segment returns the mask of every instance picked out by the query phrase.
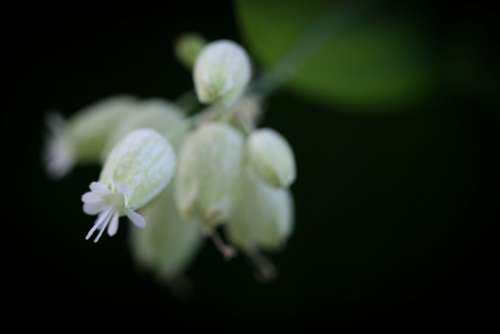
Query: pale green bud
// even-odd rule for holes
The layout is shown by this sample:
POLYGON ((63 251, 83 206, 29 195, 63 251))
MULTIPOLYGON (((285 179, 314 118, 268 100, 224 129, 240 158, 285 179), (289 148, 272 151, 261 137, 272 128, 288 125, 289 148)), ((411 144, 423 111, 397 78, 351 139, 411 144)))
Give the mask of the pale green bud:
POLYGON ((272 187, 268 185, 255 175, 252 170, 247 168, 242 178, 240 186, 240 195, 233 214, 226 225, 229 238, 235 245, 251 254, 262 248, 270 250, 275 249, 283 245, 290 235, 293 228, 293 204, 292 197, 289 190, 272 187))
POLYGON ((130 114, 122 120, 112 133, 103 152, 103 157, 107 156, 116 143, 133 130, 141 128, 149 128, 154 130, 161 134, 176 148, 180 145, 181 140, 188 128, 189 124, 182 111, 175 105, 161 99, 155 98, 138 103, 136 112, 130 114))
POLYGON ((207 43, 205 39, 201 35, 194 33, 188 33, 181 36, 176 42, 175 47, 175 51, 177 59, 184 65, 190 70, 194 65, 198 56, 207 43))
POLYGON ((187 217, 198 219, 211 228, 228 219, 234 205, 237 183, 240 175, 243 153, 243 136, 236 130, 224 123, 208 123, 201 126, 187 137, 180 154, 176 182, 176 202, 181 213, 187 217))
POLYGON ((201 243, 202 237, 199 225, 188 222, 182 219, 178 213, 174 201, 172 187, 167 187, 162 193, 141 211, 147 223, 144 229, 130 228, 130 241, 132 253, 136 262, 145 269, 150 270, 161 278, 170 282, 183 272, 193 259, 201 243))
POLYGON ((246 88, 251 76, 251 64, 246 52, 240 45, 228 40, 219 40, 208 44, 201 52, 196 61, 194 68, 194 79, 195 89, 199 100, 203 103, 209 103, 220 102, 227 105, 231 104, 239 98, 246 88))
POLYGON ((275 131, 271 129, 261 129, 252 133, 249 138, 247 144, 247 148, 248 160, 250 165, 258 176, 270 185, 281 188, 290 186, 294 181, 296 177, 296 170, 294 154, 291 148, 285 138, 275 131))
POLYGON ((119 217, 125 215, 136 225, 142 228, 145 224, 144 218, 134 211, 141 208, 160 193, 166 187, 173 177, 176 161, 175 154, 170 144, 162 135, 151 129, 138 129, 130 133, 115 146, 109 155, 104 165, 98 182, 92 182, 90 186, 91 191, 82 196, 84 212, 90 215, 98 215, 96 222, 87 235, 87 240, 98 228, 100 232, 94 241, 98 241, 106 227, 110 237, 117 232, 119 217))
POLYGON ((124 95, 110 97, 86 107, 78 112, 66 121, 58 114, 50 114, 47 120, 50 133, 45 151, 45 159, 49 174, 54 177, 61 177, 68 173, 76 163, 84 163, 99 162, 103 148, 106 143, 111 132, 121 119, 133 112, 136 107, 136 98, 124 95))

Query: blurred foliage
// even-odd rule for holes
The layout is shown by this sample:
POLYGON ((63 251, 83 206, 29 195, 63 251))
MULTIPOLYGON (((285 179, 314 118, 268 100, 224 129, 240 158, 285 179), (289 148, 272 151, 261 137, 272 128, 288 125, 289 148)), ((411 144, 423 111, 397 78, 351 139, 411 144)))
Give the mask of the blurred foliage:
POLYGON ((237 5, 237 12, 241 29, 251 53, 267 70, 280 62, 293 52, 307 52, 307 50, 293 50, 297 47, 314 47, 312 39, 321 39, 317 49, 304 57, 304 62, 291 77, 288 84, 295 92, 320 101, 357 107, 393 107, 415 102, 428 91, 431 79, 431 68, 427 58, 426 47, 417 30, 405 20, 389 15, 381 15, 377 2, 371 3, 369 8, 358 3, 347 6, 345 1, 303 1, 299 0, 279 1, 260 1, 238 0, 237 5))

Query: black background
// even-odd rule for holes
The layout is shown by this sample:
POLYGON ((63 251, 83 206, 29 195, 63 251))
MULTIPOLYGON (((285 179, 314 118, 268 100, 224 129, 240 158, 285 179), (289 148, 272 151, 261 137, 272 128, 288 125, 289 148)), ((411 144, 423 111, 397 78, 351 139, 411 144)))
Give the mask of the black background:
POLYGON ((457 67, 456 78, 441 79, 435 94, 417 104, 386 112, 370 112, 315 104, 283 90, 271 97, 263 124, 280 130, 294 146, 298 165, 298 179, 293 188, 296 204, 296 229, 285 251, 273 257, 281 275, 272 283, 264 286, 255 281, 250 265, 242 258, 226 263, 210 243, 206 243, 188 272, 194 284, 193 296, 181 300, 147 274, 136 271, 127 248, 126 229, 121 229, 117 236, 94 245, 82 239, 94 219, 82 214, 80 196, 100 171, 93 167, 80 167, 60 182, 50 182, 41 163, 45 111, 56 108, 68 115, 81 107, 115 93, 132 93, 144 97, 158 96, 173 99, 192 87, 191 75, 174 58, 172 46, 175 38, 185 31, 199 31, 209 39, 230 38, 243 43, 234 13, 234 5, 228 2, 212 2, 182 1, 158 7, 137 6, 108 8, 89 4, 37 7, 20 5, 2 12, 2 49, 7 101, 1 114, 2 152, 2 223, 8 227, 3 234, 2 278, 6 279, 2 301, 9 312, 2 314, 19 325, 28 324, 57 326, 69 319, 72 328, 97 322, 119 326, 160 324, 162 332, 182 328, 223 328, 236 331, 249 326, 295 328, 320 327, 353 328, 398 327, 403 331, 416 328, 477 328, 494 324, 498 316, 496 275, 498 235, 492 231, 498 222, 500 191, 498 153, 500 116, 495 73, 498 53, 494 52, 497 18, 493 9, 481 3, 460 6, 436 2, 397 6, 398 15, 417 17, 435 49, 436 58, 450 50, 459 50, 475 65, 470 68, 457 67))

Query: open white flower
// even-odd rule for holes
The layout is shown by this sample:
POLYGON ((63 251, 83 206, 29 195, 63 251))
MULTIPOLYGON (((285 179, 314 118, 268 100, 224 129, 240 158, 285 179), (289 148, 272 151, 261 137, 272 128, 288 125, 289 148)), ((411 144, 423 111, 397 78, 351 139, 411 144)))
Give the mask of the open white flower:
POLYGON ((107 141, 112 129, 119 123, 119 121, 136 110, 137 102, 136 97, 125 95, 114 95, 92 104, 82 109, 68 119, 64 119, 61 114, 55 113, 50 113, 47 117, 48 136, 46 142, 44 158, 47 170, 50 176, 54 178, 61 178, 67 174, 75 165, 93 163, 99 162, 102 150, 107 141))
POLYGON ((100 231, 95 239, 96 243, 106 229, 111 237, 117 232, 119 217, 126 216, 138 227, 145 227, 145 219, 135 211, 140 209, 153 199, 166 187, 173 177, 176 160, 174 151, 168 141, 159 133, 151 129, 139 129, 131 132, 116 145, 109 155, 104 165, 99 181, 90 183, 91 191, 84 194, 82 198, 84 212, 90 215, 98 215, 94 225, 85 238, 90 238, 96 230, 100 231))
POLYGON ((137 103, 136 112, 130 114, 123 118, 115 128, 111 132, 108 140, 102 152, 102 156, 104 159, 118 142, 133 130, 141 128, 149 128, 154 130, 162 135, 176 148, 178 147, 183 138, 184 134, 188 129, 189 123, 186 118, 182 109, 170 102, 159 98, 150 98, 137 103))
POLYGON ((90 187, 91 191, 86 193, 81 197, 84 204, 83 209, 86 214, 98 216, 94 225, 88 233, 86 239, 88 240, 96 230, 100 230, 94 241, 97 242, 106 229, 109 236, 115 235, 118 229, 118 225, 119 217, 125 215, 137 226, 141 228, 145 226, 145 221, 143 217, 129 207, 128 202, 129 190, 124 186, 117 186, 117 188, 113 193, 105 184, 98 182, 91 182, 90 187))

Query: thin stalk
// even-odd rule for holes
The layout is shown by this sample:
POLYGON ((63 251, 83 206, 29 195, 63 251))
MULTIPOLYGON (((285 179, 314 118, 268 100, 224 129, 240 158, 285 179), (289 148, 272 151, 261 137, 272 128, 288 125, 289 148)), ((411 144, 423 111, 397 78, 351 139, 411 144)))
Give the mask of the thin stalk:
POLYGON ((343 7, 337 5, 333 5, 307 28, 288 53, 280 62, 268 71, 261 75, 255 82, 251 90, 264 98, 271 94, 284 84, 299 71, 306 62, 320 50, 322 46, 336 34, 347 28, 357 21, 360 17, 364 15, 369 6, 362 6, 359 2, 354 3, 350 1, 343 7), (342 11, 345 15, 337 15, 342 11))

